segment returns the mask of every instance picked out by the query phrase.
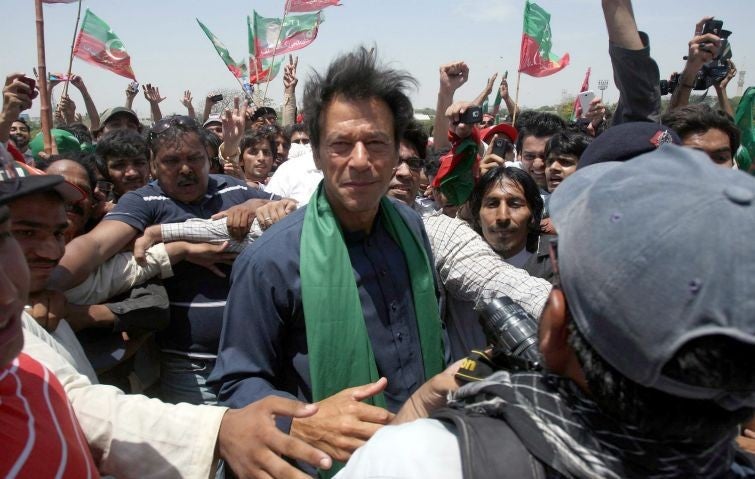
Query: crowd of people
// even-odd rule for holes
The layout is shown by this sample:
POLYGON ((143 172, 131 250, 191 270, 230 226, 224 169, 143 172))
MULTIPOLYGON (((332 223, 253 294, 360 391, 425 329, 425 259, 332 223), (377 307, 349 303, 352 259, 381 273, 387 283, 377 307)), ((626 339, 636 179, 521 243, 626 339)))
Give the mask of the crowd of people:
POLYGON ((662 112, 659 67, 650 55, 649 37, 637 29, 630 0, 602 0, 618 102, 611 110, 596 97, 574 122, 550 113, 521 110, 510 97, 505 77, 497 87, 508 114, 496 115, 478 108, 497 86, 494 74, 478 97, 465 102, 453 96, 468 80, 469 66, 461 60, 440 66, 437 110, 431 132, 416 120, 408 92, 416 83, 412 75, 381 63, 375 50, 358 47, 307 78, 297 107, 297 61, 290 57, 283 74, 285 92, 280 111, 236 97, 231 107, 217 112, 217 96, 208 95, 202 115, 195 112, 190 91, 182 99, 188 114, 161 116, 159 88, 144 85, 153 120, 144 125, 131 108, 136 92, 129 86, 125 104, 99 113, 80 76, 69 80, 83 95, 88 121, 83 121, 66 95, 58 102, 50 146, 23 118, 39 94, 23 72, 6 77, 0 123, 0 418, 4 449, 0 470, 5 477, 307 477, 372 478, 583 477, 588 478, 755 477, 755 365, 755 309, 748 295, 754 285, 755 179, 736 158, 741 136, 725 91, 736 72, 732 62, 716 85, 718 108, 689 101, 699 71, 718 56, 721 39, 698 24, 668 109, 662 112))

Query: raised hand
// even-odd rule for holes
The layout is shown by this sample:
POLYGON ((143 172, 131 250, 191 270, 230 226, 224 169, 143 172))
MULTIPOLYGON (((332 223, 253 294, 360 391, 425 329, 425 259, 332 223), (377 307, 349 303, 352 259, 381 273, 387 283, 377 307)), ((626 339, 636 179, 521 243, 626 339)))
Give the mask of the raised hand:
POLYGON ((285 90, 293 90, 297 86, 298 80, 296 74, 298 62, 298 56, 294 58, 292 55, 289 55, 289 63, 284 66, 284 74, 283 81, 285 90))
POLYGON ((193 100, 192 95, 190 90, 186 90, 182 99, 181 100, 182 105, 188 109, 193 109, 193 105, 192 102, 193 100))
POLYGON ((144 91, 144 95, 148 102, 152 104, 158 104, 163 101, 167 97, 163 97, 160 95, 159 88, 155 86, 154 87, 150 84, 146 84, 143 89, 144 91))
POLYGON ((221 119, 223 134, 223 147, 222 156, 228 158, 239 149, 240 142, 245 130, 247 107, 247 103, 241 101, 239 97, 234 97, 234 109, 226 109, 222 114, 221 119))
POLYGON ((440 66, 440 85, 441 91, 452 94, 454 92, 460 87, 467 82, 469 74, 469 67, 463 62, 455 62, 440 66))
POLYGON ((82 77, 78 75, 71 75, 70 79, 70 83, 80 90, 85 90, 86 88, 84 81, 82 77))

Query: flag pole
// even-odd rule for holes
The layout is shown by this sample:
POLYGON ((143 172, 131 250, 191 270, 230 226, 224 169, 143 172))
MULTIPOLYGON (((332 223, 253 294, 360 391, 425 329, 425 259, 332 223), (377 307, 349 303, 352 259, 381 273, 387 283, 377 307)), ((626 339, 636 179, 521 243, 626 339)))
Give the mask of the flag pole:
POLYGON ((512 115, 512 125, 514 125, 516 120, 517 113, 519 109, 518 104, 519 92, 521 75, 521 71, 519 71, 517 77, 517 82, 515 95, 514 106, 514 111, 512 115))
POLYGON ((288 14, 288 0, 285 1, 284 8, 284 13, 281 22, 278 35, 276 40, 271 61, 270 70, 266 84, 265 91, 263 97, 263 107, 267 97, 267 93, 270 81, 271 81, 271 74, 275 64, 275 58, 279 44, 281 35, 286 18, 288 14))
POLYGON ((35 15, 37 43, 38 69, 39 76, 38 83, 40 94, 40 108, 41 126, 43 137, 44 150, 48 155, 52 153, 52 136, 50 131, 52 124, 50 101, 48 94, 47 72, 45 58, 44 23, 42 0, 35 0, 35 15))
POLYGON ((78 34, 78 30, 81 16, 82 0, 78 0, 78 11, 70 53, 66 79, 62 95, 63 97, 67 96, 70 79, 72 68, 72 64, 74 56, 74 50, 78 34))

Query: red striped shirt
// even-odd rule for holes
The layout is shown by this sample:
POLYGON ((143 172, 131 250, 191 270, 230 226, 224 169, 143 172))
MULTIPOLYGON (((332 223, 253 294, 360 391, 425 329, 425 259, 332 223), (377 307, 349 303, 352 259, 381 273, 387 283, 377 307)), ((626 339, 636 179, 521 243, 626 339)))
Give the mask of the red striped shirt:
POLYGON ((0 457, 0 476, 8 478, 96 478, 100 477, 83 433, 68 401, 62 386, 54 375, 37 361, 22 352, 10 365, 0 371, 0 441, 3 451, 0 457))

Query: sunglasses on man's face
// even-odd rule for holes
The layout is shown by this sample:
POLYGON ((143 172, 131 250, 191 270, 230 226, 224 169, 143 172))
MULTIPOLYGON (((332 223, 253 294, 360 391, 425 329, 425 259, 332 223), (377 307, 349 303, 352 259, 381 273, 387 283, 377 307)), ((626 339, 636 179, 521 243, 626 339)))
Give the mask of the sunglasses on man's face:
POLYGON ((292 139, 291 142, 292 143, 307 145, 310 144, 310 139, 306 138, 300 138, 296 139, 292 139))

